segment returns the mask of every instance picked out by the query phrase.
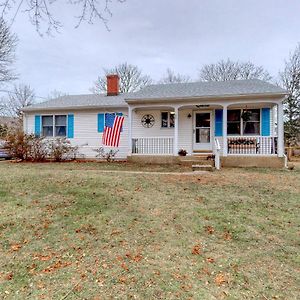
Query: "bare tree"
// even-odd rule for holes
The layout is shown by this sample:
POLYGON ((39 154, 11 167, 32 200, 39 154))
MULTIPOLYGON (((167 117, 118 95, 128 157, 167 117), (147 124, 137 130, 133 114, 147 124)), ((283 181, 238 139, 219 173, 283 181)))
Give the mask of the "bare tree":
POLYGON ((289 59, 285 61, 285 66, 284 70, 279 73, 280 78, 282 86, 290 93, 284 103, 285 121, 285 136, 287 144, 292 145, 299 142, 300 134, 300 42, 294 51, 295 52, 290 53, 289 59))
POLYGON ((11 116, 14 117, 21 118, 22 116, 22 110, 23 108, 31 105, 34 103, 35 95, 34 90, 28 85, 22 84, 18 84, 20 85, 14 85, 14 87, 12 91, 8 93, 8 96, 6 100, 5 107, 6 114, 11 116))
POLYGON ((9 28, 6 24, 4 20, 0 17, 0 83, 3 83, 16 79, 16 76, 11 68, 11 66, 13 63, 15 59, 15 52, 17 40, 17 36, 11 33, 9 28))
MULTIPOLYGON (((20 12, 25 12, 28 14, 30 22, 34 25, 36 29, 41 35, 43 31, 49 34, 53 30, 58 31, 62 24, 55 16, 52 10, 52 6, 58 2, 57 0, 29 0, 25 1, 21 0, 1 0, 0 5, 2 9, 2 17, 11 11, 15 11, 11 22, 13 23, 20 12), (45 30, 42 30, 42 25, 46 25, 45 30)), ((75 27, 79 27, 82 22, 87 22, 92 25, 97 19, 103 22, 108 30, 108 18, 112 17, 112 13, 110 7, 112 2, 124 3, 127 0, 65 0, 64 4, 70 5, 76 7, 78 10, 76 17, 78 21, 75 27)))
POLYGON ((147 75, 143 75, 141 70, 136 66, 125 62, 125 63, 120 64, 113 68, 109 69, 103 69, 104 74, 98 77, 97 81, 95 82, 95 86, 90 90, 96 94, 102 93, 107 91, 107 81, 106 76, 109 74, 118 74, 120 78, 120 93, 134 92, 151 83, 152 82, 151 78, 147 75))
POLYGON ((166 71, 165 76, 164 74, 163 78, 158 82, 163 84, 174 83, 186 83, 191 81, 191 80, 190 76, 186 75, 184 75, 177 73, 177 74, 172 70, 169 67, 166 71))
POLYGON ((251 62, 245 62, 233 61, 229 59, 225 60, 218 61, 220 62, 205 65, 200 69, 199 74, 199 79, 203 81, 226 81, 231 80, 252 79, 259 79, 267 81, 270 81, 272 77, 270 75, 262 66, 256 66, 251 62))
POLYGON ((68 94, 61 91, 54 89, 56 90, 51 91, 48 95, 47 99, 54 99, 68 95, 68 94))

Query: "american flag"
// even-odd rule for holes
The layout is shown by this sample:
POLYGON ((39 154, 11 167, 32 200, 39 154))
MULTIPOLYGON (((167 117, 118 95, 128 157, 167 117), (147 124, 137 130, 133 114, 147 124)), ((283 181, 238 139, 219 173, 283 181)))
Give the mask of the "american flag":
POLYGON ((120 135, 124 120, 124 116, 119 116, 113 113, 106 113, 105 116, 105 126, 103 135, 102 140, 103 145, 114 147, 118 147, 119 145, 120 139, 120 135))

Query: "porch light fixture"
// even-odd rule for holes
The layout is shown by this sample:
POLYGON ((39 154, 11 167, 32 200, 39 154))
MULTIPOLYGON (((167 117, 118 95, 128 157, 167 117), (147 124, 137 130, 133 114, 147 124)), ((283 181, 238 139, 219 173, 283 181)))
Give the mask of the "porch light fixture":
POLYGON ((187 116, 188 119, 189 117, 189 119, 193 116, 189 113, 187 116))
POLYGON ((210 107, 210 105, 196 105, 197 108, 201 108, 210 107))

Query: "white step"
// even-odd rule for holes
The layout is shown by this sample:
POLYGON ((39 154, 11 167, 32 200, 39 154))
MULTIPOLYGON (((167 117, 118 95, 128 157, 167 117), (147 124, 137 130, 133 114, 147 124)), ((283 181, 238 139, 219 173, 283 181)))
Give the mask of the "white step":
POLYGON ((192 170, 195 171, 213 171, 214 169, 212 165, 192 165, 192 170))

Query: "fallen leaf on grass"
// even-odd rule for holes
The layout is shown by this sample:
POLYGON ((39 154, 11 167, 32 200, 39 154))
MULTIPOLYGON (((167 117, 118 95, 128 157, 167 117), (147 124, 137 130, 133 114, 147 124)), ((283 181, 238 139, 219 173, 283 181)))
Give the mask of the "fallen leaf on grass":
POLYGON ((122 276, 119 278, 119 282, 125 284, 127 283, 127 278, 125 276, 122 276))
POLYGON ((51 259, 52 257, 52 255, 43 255, 37 254, 39 255, 35 255, 33 259, 36 260, 43 261, 47 261, 51 259))
POLYGON ((192 254, 195 255, 201 255, 202 253, 202 248, 200 244, 198 244, 194 246, 192 250, 192 254))
POLYGON ((203 197, 198 197, 196 200, 196 202, 201 203, 205 200, 204 199, 203 197))
POLYGON ((141 254, 136 254, 138 255, 134 256, 133 260, 136 262, 140 262, 142 259, 143 258, 141 254))
POLYGON ((211 226, 206 226, 205 229, 209 234, 213 234, 214 232, 214 228, 211 226))
POLYGON ((7 280, 12 280, 13 278, 13 273, 12 272, 8 274, 5 276, 6 281, 7 280))
POLYGON ((230 232, 228 231, 226 231, 223 236, 226 241, 228 241, 232 239, 232 236, 230 232))
POLYGON ((46 273, 50 273, 59 269, 62 268, 66 267, 72 264, 71 262, 61 262, 60 260, 55 263, 49 266, 42 271, 42 272, 46 273))
POLYGON ((12 244, 10 249, 13 251, 19 251, 20 248, 21 250, 22 246, 23 245, 17 244, 13 244, 13 246, 12 244))
POLYGON ((220 274, 216 275, 215 279, 215 283, 220 286, 221 285, 226 284, 224 283, 228 283, 228 279, 227 278, 223 273, 218 273, 220 274))
POLYGON ((209 257, 210 258, 206 258, 206 261, 210 263, 214 263, 215 260, 214 259, 209 257))
POLYGON ((125 271, 129 271, 129 269, 127 265, 126 265, 124 261, 121 265, 121 266, 125 271))

